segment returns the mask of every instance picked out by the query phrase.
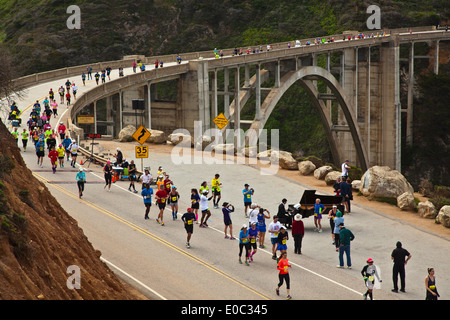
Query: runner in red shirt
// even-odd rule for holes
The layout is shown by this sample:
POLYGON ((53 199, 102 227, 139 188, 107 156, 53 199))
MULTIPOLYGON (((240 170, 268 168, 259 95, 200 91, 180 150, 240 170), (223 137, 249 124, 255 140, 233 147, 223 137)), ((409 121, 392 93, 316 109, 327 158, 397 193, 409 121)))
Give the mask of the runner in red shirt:
POLYGON ((157 203, 160 210, 160 211, 156 220, 159 223, 164 227, 163 216, 164 211, 169 195, 166 190, 165 191, 164 185, 160 185, 160 189, 155 193, 156 203, 157 203))
POLYGON ((51 149, 51 150, 48 155, 48 156, 50 159, 52 165, 52 169, 54 174, 56 173, 57 162, 58 158, 58 152, 56 151, 54 145, 51 149))

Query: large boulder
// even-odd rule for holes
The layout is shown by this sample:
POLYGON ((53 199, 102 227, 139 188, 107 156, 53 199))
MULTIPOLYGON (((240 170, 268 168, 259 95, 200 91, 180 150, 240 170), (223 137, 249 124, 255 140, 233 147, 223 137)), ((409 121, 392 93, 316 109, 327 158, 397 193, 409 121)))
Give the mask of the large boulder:
POLYGON ((361 180, 353 180, 351 183, 353 191, 354 190, 360 190, 361 182, 361 180))
POLYGON ((339 171, 333 171, 335 170, 328 172, 324 179, 327 185, 333 185, 341 175, 341 172, 339 171))
POLYGON ((261 160, 269 160, 271 156, 271 150, 269 150, 271 149, 260 152, 257 154, 257 158, 261 160))
POLYGON ((129 142, 133 141, 133 135, 136 131, 136 127, 132 125, 128 125, 125 127, 119 132, 118 141, 123 142, 129 142))
POLYGON ((213 151, 218 154, 224 154, 233 155, 237 152, 236 151, 234 144, 218 144, 213 146, 213 151))
POLYGON ((440 210, 437 216, 436 217, 436 223, 441 224, 446 227, 449 228, 450 228, 450 206, 448 205, 444 205, 440 210))
POLYGON ((333 171, 333 168, 330 166, 322 166, 318 168, 314 171, 314 177, 319 180, 323 180, 329 172, 333 171))
POLYGON ((396 198, 406 192, 413 194, 414 191, 411 185, 401 173, 386 166, 375 166, 370 168, 366 171, 361 179, 362 183, 359 191, 365 196, 374 197, 379 197, 396 198))
POLYGON ((433 203, 429 201, 424 201, 426 202, 419 202, 418 206, 417 207, 419 216, 424 218, 428 218, 432 219, 436 218, 436 214, 437 215, 435 207, 433 203))
POLYGON ((151 135, 150 136, 147 140, 147 142, 157 144, 162 144, 166 142, 166 135, 163 131, 157 130, 152 130, 148 129, 151 135))
POLYGON ((276 163, 278 159, 279 166, 283 169, 292 170, 297 170, 298 168, 298 164, 296 160, 295 160, 290 152, 276 150, 272 150, 271 153, 270 157, 271 161, 276 163))
POLYGON ((241 153, 243 156, 251 158, 256 158, 257 156, 257 147, 255 146, 251 146, 253 147, 248 147, 242 148, 241 153))
POLYGON ((192 136, 182 133, 173 133, 168 136, 168 140, 174 145, 179 145, 179 143, 181 147, 192 147, 194 143, 192 136))
POLYGON ((415 209, 416 205, 415 202, 414 195, 408 192, 406 192, 401 195, 397 197, 397 205, 400 209, 404 210, 415 209))
POLYGON ((316 167, 312 161, 306 160, 307 161, 302 161, 298 163, 298 169, 300 174, 306 176, 312 174, 316 168, 316 167))

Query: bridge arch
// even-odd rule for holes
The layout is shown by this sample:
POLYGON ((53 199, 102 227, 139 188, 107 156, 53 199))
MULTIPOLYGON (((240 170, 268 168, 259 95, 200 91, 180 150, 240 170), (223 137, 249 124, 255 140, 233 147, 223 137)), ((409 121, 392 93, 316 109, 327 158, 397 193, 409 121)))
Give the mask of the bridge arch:
MULTIPOLYGON (((255 119, 251 124, 249 134, 254 134, 263 129, 267 121, 277 104, 284 94, 292 85, 298 81, 310 97, 314 105, 318 110, 330 147, 335 162, 342 162, 344 157, 341 153, 335 136, 332 131, 332 122, 323 100, 319 99, 319 93, 313 82, 315 80, 320 80, 325 83, 338 102, 342 110, 354 143, 360 166, 364 173, 369 167, 366 148, 357 124, 351 101, 347 98, 343 89, 335 77, 329 72, 321 67, 313 66, 307 66, 294 71, 289 72, 282 77, 280 82, 280 86, 272 89, 267 96, 261 106, 261 115, 260 119, 255 119)), ((249 141, 256 141, 254 137, 248 136, 249 141)))

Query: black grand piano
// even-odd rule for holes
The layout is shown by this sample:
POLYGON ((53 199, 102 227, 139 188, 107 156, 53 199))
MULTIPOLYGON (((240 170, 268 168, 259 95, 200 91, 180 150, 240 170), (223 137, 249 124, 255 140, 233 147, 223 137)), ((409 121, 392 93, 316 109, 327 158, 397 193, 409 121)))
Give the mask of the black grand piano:
POLYGON ((342 197, 338 196, 330 195, 320 195, 316 194, 316 190, 305 190, 301 199, 298 205, 294 204, 288 204, 288 214, 280 219, 281 223, 285 224, 286 227, 290 228, 292 225, 293 218, 297 213, 301 214, 302 218, 306 218, 310 216, 314 215, 314 206, 316 199, 320 199, 322 204, 324 205, 325 209, 322 213, 322 215, 328 215, 329 211, 332 210, 333 205, 336 205, 338 210, 344 213, 344 206, 342 203, 342 197))

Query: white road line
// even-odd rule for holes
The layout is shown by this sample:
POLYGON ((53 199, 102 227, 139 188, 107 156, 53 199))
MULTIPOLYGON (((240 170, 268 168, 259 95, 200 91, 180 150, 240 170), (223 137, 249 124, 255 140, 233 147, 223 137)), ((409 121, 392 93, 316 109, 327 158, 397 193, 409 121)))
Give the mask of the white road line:
POLYGON ((100 260, 111 266, 125 275, 137 283, 144 288, 160 298, 160 299, 165 300, 167 300, 167 298, 166 298, 157 292, 140 281, 131 275, 115 265, 110 262, 102 257, 100 257, 100 260))

